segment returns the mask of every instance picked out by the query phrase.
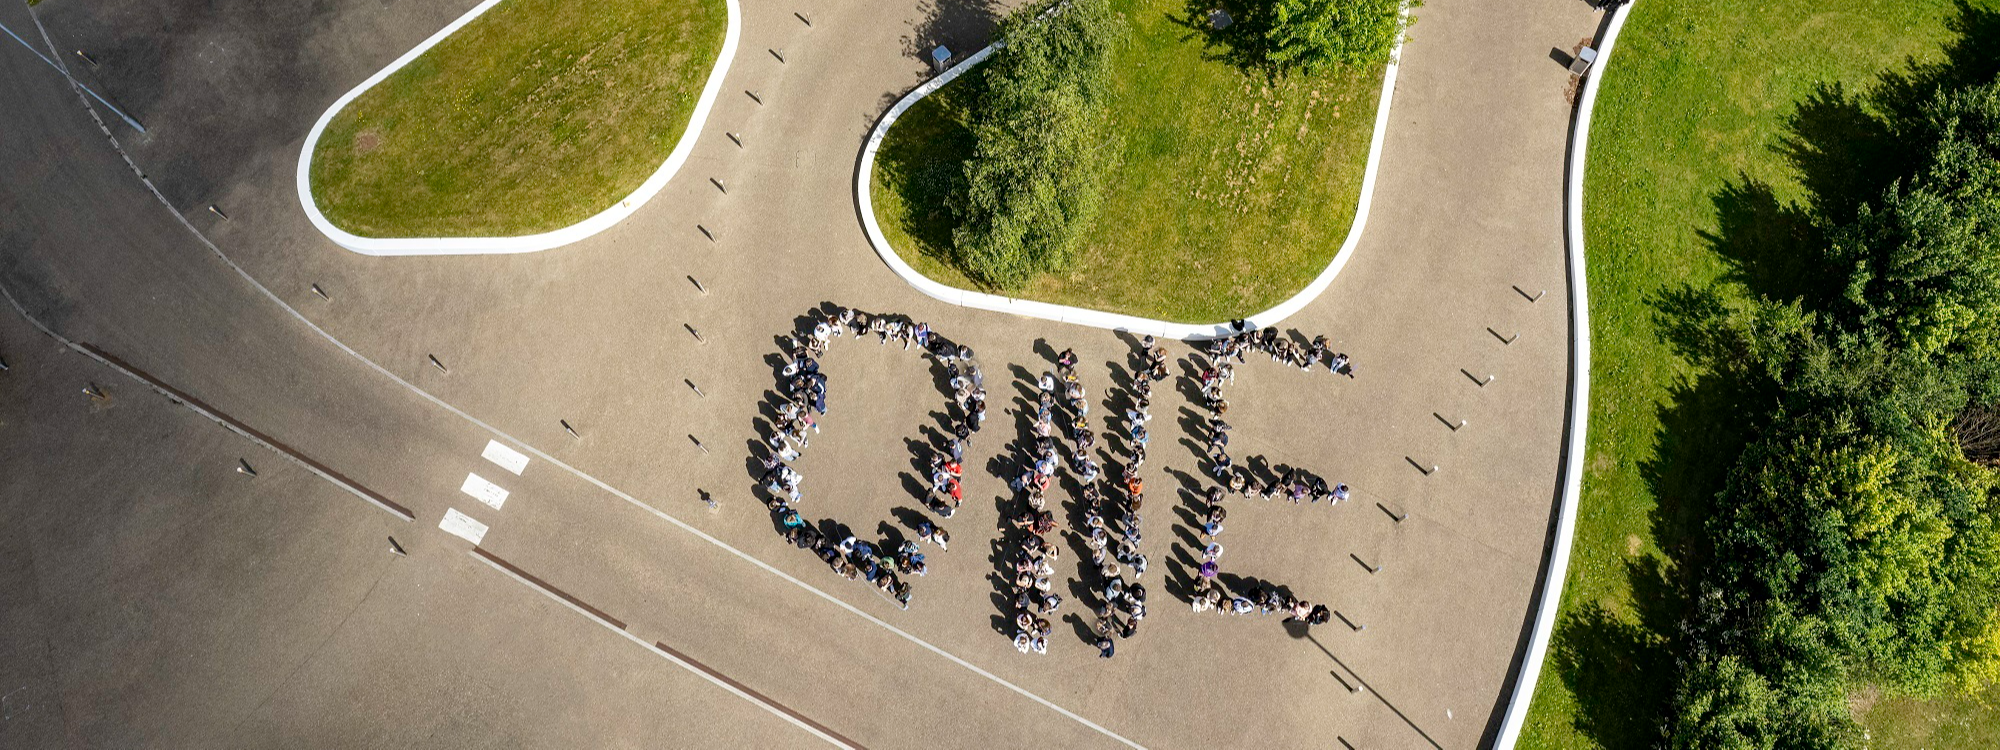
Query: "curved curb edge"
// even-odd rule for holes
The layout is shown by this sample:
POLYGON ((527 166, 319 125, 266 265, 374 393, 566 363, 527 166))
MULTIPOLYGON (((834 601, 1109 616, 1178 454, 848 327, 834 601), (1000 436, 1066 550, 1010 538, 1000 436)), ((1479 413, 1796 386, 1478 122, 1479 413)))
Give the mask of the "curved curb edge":
POLYGON ((378 256, 497 254, 535 252, 573 243, 601 232, 636 212, 665 187, 690 155, 723 84, 741 37, 741 15, 738 0, 724 0, 727 16, 724 42, 684 132, 664 163, 633 192, 614 205, 578 223, 544 233, 507 237, 461 237, 371 238, 358 236, 335 227, 321 212, 312 198, 309 173, 316 144, 333 117, 353 100, 503 0, 485 0, 336 100, 311 127, 301 151, 296 176, 298 199, 312 225, 339 246, 359 254, 378 256))
POLYGON ((1495 742, 1495 750, 1511 750, 1519 740, 1536 688, 1561 603, 1572 545, 1586 449, 1585 440, 1588 425, 1590 347, 1583 219, 1583 185, 1590 127, 1599 83, 1609 63, 1617 37, 1634 3, 1628 1, 1613 11, 1597 48, 1598 56, 1581 87, 1569 143, 1565 185, 1565 238, 1571 321, 1570 394, 1563 454, 1561 495, 1553 539, 1528 645, 1495 742))
MULTIPOLYGON (((855 187, 860 217, 870 242, 883 262, 908 284, 927 296, 955 305, 1100 328, 1135 332, 1175 339, 1206 339, 1230 335, 1234 330, 1229 323, 1184 324, 965 290, 939 283, 919 273, 900 257, 880 230, 872 204, 872 174, 876 155, 890 126, 915 103, 991 56, 998 43, 983 49, 911 91, 883 114, 868 138, 858 164, 855 187)), ((1403 39, 1399 39, 1384 67, 1382 89, 1354 217, 1345 241, 1325 270, 1299 292, 1275 306, 1243 318, 1252 327, 1273 326, 1310 304, 1328 287, 1355 252, 1366 224, 1389 119, 1403 39)))

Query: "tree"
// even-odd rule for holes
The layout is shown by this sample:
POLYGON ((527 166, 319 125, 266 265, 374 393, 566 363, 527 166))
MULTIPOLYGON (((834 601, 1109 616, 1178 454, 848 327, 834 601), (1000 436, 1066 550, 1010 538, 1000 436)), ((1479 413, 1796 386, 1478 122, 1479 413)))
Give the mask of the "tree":
POLYGON ((1778 708, 1776 695, 1762 675, 1747 667, 1734 655, 1700 660, 1684 669, 1676 694, 1677 712, 1669 729, 1672 748, 1688 750, 1769 750, 1775 746, 1778 708))
POLYGON ((1267 17, 1260 22, 1264 32, 1266 62, 1278 70, 1314 73, 1341 66, 1364 66, 1387 61, 1406 25, 1401 0, 1270 0, 1263 10, 1267 17))
POLYGON ((1017 288, 1038 273, 1067 267, 1097 214, 1103 186, 1118 145, 1108 131, 1109 55, 1118 37, 1118 20, 1102 0, 1070 0, 1060 6, 1045 1, 1019 10, 1003 22, 999 31, 1003 44, 984 67, 984 86, 970 119, 975 151, 965 165, 966 189, 953 206, 960 221, 952 236, 959 266, 977 281, 1003 289, 1017 288))
POLYGON ((1905 183, 1892 184, 1876 206, 1863 206, 1852 223, 1834 230, 1827 255, 1830 264, 1849 273, 1844 295, 1855 326, 1921 355, 1964 354, 1990 359, 2000 339, 2000 86, 1989 84, 1938 95, 1904 135, 1926 147, 1920 172, 1905 183))
POLYGON ((1782 603, 1775 603, 1749 628, 1736 630, 1731 637, 1697 642, 1690 658, 1684 663, 1676 690, 1674 711, 1666 723, 1667 745, 1675 750, 1806 748, 1825 750, 1861 747, 1861 733, 1847 709, 1847 675, 1839 655, 1827 645, 1824 622, 1814 617, 1797 615, 1782 603))
POLYGON ((1814 415, 1781 411, 1771 433, 1747 449, 1719 502, 1723 510, 1709 524, 1717 546, 1713 585, 1727 614, 1716 618, 1722 632, 1754 630, 1778 608, 1823 623, 1815 632, 1846 662, 1894 690, 1930 697, 1948 686, 1977 687, 2000 673, 2000 652, 1994 648, 2000 612, 2000 505, 1993 473, 1964 460, 1946 423, 1934 419, 1910 438, 1861 428, 1848 409, 1814 415))

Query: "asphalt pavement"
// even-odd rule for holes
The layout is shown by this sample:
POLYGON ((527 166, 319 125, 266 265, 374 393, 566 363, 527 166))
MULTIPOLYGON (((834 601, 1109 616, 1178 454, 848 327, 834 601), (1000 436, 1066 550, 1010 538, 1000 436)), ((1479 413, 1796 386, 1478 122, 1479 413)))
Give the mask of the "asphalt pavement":
MULTIPOLYGON (((1139 635, 1106 662, 1064 622, 1047 657, 1020 656, 1000 628, 991 561, 1017 423, 1004 413, 975 441, 967 504, 907 612, 782 543, 749 488, 775 336, 822 302, 914 315, 976 348, 999 408, 1061 348, 1076 348, 1094 399, 1124 379, 1132 342, 1110 333, 947 307, 914 293, 878 262, 861 232, 850 190, 857 153, 876 117, 925 73, 916 53, 938 40, 972 50, 996 8, 901 1, 810 8, 748 3, 741 50, 704 136, 675 182, 635 217, 585 243, 525 256, 380 259, 342 251, 309 228, 292 189, 302 136, 328 103, 470 4, 345 2, 268 15, 241 3, 40 5, 55 50, 84 49, 97 63, 78 74, 147 123, 148 134, 103 130, 61 78, 16 47, 1 53, 0 285, 56 334, 97 347, 414 513, 406 523, 12 320, 0 327, 4 517, 0 596, 24 623, 0 647, 0 695, 25 687, 42 713, 0 724, 0 744, 122 746, 137 738, 192 744, 458 745, 820 743, 798 716, 863 746, 1239 746, 1470 747, 1490 741, 1518 658, 1555 506, 1567 353, 1560 204, 1568 74, 1547 54, 1593 32, 1598 16, 1575 0, 1426 4, 1407 44, 1369 229, 1353 261, 1322 298, 1284 326, 1330 337, 1360 365, 1355 380, 1250 362, 1231 391, 1234 453, 1305 466, 1355 486, 1357 501, 1336 509, 1240 506, 1229 521, 1229 568, 1328 603, 1358 625, 1289 632, 1274 619, 1194 615, 1161 594, 1139 635), (478 547, 541 584, 523 583, 436 526, 450 509, 490 526, 478 547), (531 461, 518 477, 480 457, 489 440, 515 444, 531 461), (458 492, 470 472, 510 491, 501 509, 458 492), (559 592, 624 625, 613 628, 547 593, 559 592), (79 392, 93 379, 113 395, 109 409, 79 392)), ((806 459, 807 514, 868 534, 903 533, 911 449, 942 400, 917 357, 872 343, 843 342, 828 358, 831 410, 806 459)), ((1146 543, 1164 595, 1190 559, 1187 521, 1160 499, 1146 543)), ((1147 480, 1164 488, 1200 473, 1181 430, 1159 431, 1147 480)), ((1155 424, 1179 424, 1193 404, 1163 395, 1155 424)), ((34 30, 26 7, 0 8, 0 24, 34 30)))

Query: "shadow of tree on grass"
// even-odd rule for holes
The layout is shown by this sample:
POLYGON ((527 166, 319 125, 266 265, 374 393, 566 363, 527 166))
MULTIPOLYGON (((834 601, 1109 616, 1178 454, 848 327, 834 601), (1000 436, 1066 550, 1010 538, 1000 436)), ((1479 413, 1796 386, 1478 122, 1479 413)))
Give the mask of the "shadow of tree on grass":
POLYGON ((1822 86, 1796 105, 1772 150, 1785 158, 1804 192, 1799 200, 1786 200, 1769 184, 1741 173, 1712 196, 1717 228, 1699 236, 1730 267, 1718 285, 1664 285, 1648 297, 1656 337, 1691 367, 1657 407, 1658 426, 1651 455, 1640 461, 1640 476, 1656 504, 1648 520, 1661 556, 1636 554, 1624 562, 1636 611, 1621 614, 1597 602, 1582 602, 1558 622, 1552 664, 1578 702, 1575 728, 1604 748, 1645 747, 1660 743, 1663 719, 1672 711, 1682 624, 1691 613, 1691 592, 1713 553, 1706 526, 1729 472, 1743 448, 1769 423, 1778 396, 1727 327, 1733 297, 1799 303, 1808 310, 1824 310, 1841 295, 1846 269, 1829 267, 1824 258, 1826 229, 1852 220, 1860 207, 1878 199, 1889 185, 1914 173, 1921 165, 1915 149, 1923 105, 1942 91, 1992 81, 2000 69, 2000 15, 1960 1, 1947 29, 1955 34, 1939 62, 1908 61, 1901 70, 1885 71, 1867 91, 1856 92, 1834 84, 1822 86))
POLYGON ((876 179, 905 206, 900 214, 878 211, 878 217, 893 222, 917 244, 917 253, 948 263, 954 260, 952 234, 959 221, 949 201, 966 191, 965 164, 971 157, 977 143, 967 123, 973 103, 978 99, 985 79, 977 67, 913 105, 891 128, 876 156, 876 179))

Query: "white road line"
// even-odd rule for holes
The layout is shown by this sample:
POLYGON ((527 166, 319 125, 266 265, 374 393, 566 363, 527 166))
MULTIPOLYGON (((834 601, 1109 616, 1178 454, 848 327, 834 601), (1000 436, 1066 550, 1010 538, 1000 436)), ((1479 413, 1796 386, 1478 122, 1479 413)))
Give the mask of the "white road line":
POLYGON ((485 479, 474 473, 469 473, 460 488, 462 492, 497 510, 501 509, 509 495, 509 491, 492 482, 485 479))
POLYGON ((439 528, 447 532, 465 539, 476 545, 480 543, 488 530, 488 526, 462 513, 454 508, 449 508, 440 523, 439 528))
POLYGON ((140 180, 173 217, 215 256, 256 290, 316 335, 404 389, 495 436, 681 528, 686 531, 811 593, 883 628, 970 671, 1130 747, 1144 749, 1140 745, 1085 718, 879 619, 632 497, 475 417, 409 382, 330 334, 275 294, 239 265, 186 219, 132 160, 86 100, 84 104, 101 131, 140 180))
POLYGON ((853 746, 842 741, 797 718, 780 707, 750 694, 671 654, 588 611, 474 552, 470 552, 471 556, 492 568, 565 607, 641 646, 651 652, 771 713, 835 746, 855 750, 853 746))
POLYGON ((920 638, 898 628, 842 600, 816 588, 720 540, 621 491, 528 446, 523 445, 546 459, 606 491, 750 563, 823 599, 991 681, 1125 745, 1142 750, 1143 746, 973 664, 920 638))
POLYGON ((529 458, 525 455, 496 440, 490 440, 481 454, 483 458, 518 476, 522 474, 529 462, 529 458))

